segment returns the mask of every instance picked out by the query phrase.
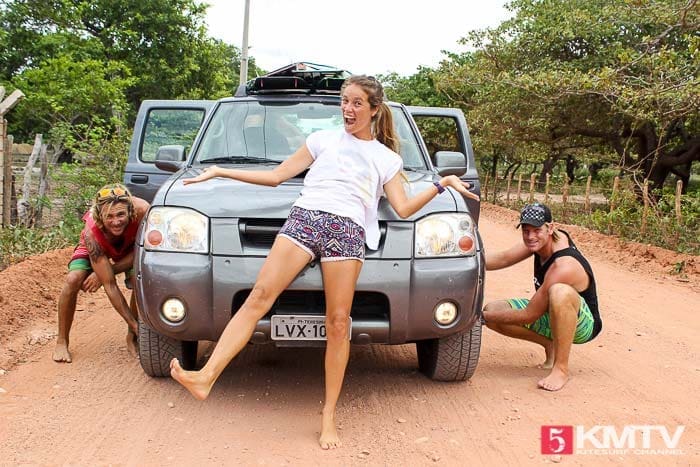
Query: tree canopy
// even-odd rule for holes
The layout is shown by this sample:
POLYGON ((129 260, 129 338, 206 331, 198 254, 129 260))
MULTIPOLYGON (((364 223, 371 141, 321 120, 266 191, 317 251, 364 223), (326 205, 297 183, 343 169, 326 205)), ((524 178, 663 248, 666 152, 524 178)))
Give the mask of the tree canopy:
MULTIPOLYGON (((508 4, 512 17, 494 28, 468 32, 462 40, 468 52, 450 52, 436 69, 422 67, 411 77, 383 76, 390 97, 408 104, 460 106, 466 112, 477 152, 496 161, 541 163, 545 172, 559 159, 592 164, 611 163, 641 178, 649 178, 656 189, 673 173, 687 184, 693 163, 700 160, 700 81, 700 10, 696 0, 515 0, 508 4)), ((120 128, 131 123, 141 99, 216 98, 233 93, 240 68, 240 49, 209 37, 203 20, 207 5, 194 0, 9 0, 0 6, 0 84, 22 89, 28 97, 13 113, 10 130, 19 140, 41 131, 67 141, 98 127, 107 134, 120 134, 120 128)), ((260 73, 251 57, 249 76, 260 73)))
MULTIPOLYGON (((47 132, 57 124, 62 123, 94 125, 95 121, 114 122, 115 117, 130 123, 142 99, 217 98, 232 93, 237 83, 240 66, 240 50, 208 36, 203 20, 208 5, 189 0, 9 0, 0 10, 0 81, 23 89, 27 97, 22 113, 12 120, 11 130, 21 138, 36 132, 47 132)), ((250 75, 256 75, 258 70, 251 58, 250 75)))
MULTIPOLYGON (((470 49, 464 53, 449 53, 437 69, 426 72, 438 92, 450 103, 462 107, 468 115, 477 149, 480 153, 513 160, 545 162, 545 169, 559 158, 572 157, 588 162, 616 160, 621 167, 652 181, 652 187, 660 188, 669 174, 675 174, 687 184, 692 162, 700 160, 700 85, 698 74, 700 59, 700 15, 696 0, 514 0, 508 6, 514 16, 495 28, 470 33, 460 41, 470 49)), ((405 80, 404 86, 411 83, 412 77, 405 80)), ((399 91, 405 88, 393 85, 399 91)))

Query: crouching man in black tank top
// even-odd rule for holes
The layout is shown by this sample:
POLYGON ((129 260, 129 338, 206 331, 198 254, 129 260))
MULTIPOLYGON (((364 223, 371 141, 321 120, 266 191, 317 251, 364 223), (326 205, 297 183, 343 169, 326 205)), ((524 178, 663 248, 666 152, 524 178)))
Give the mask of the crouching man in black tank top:
POLYGON ((523 242, 503 251, 486 255, 486 270, 497 270, 513 265, 529 257, 534 256, 534 282, 536 291, 531 299, 516 298, 491 302, 484 307, 483 316, 485 324, 491 329, 504 335, 540 344, 545 348, 546 359, 542 367, 551 369, 550 374, 538 382, 538 387, 551 391, 557 391, 565 385, 569 378, 568 361, 572 343, 585 343, 596 337, 602 328, 598 307, 595 279, 590 265, 577 248, 568 233, 554 227, 550 209, 543 204, 535 203, 525 206, 521 212, 519 226, 522 230, 523 242))

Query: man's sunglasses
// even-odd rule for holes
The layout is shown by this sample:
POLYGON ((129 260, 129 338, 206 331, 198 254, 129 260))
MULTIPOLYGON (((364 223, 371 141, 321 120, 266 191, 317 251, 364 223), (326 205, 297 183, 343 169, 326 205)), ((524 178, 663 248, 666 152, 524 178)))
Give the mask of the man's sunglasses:
POLYGON ((97 200, 100 201, 111 199, 112 200, 125 200, 129 198, 129 194, 125 189, 118 187, 114 187, 110 188, 104 188, 99 191, 97 200))

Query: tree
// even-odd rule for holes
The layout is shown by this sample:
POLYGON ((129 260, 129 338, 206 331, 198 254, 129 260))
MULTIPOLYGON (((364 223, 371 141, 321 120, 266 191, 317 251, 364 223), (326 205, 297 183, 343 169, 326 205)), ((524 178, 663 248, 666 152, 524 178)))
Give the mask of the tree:
MULTIPOLYGON (((233 93, 240 68, 239 49, 208 37, 204 23, 207 4, 190 0, 15 0, 8 2, 0 17, 4 33, 0 38, 0 43, 13 44, 1 52, 0 80, 11 81, 29 70, 41 67, 48 60, 68 57, 79 62, 95 60, 109 66, 117 64, 133 77, 125 91, 131 117, 143 99, 214 98, 233 93)), ((259 71, 251 59, 251 75, 259 71)))
POLYGON ((653 188, 661 188, 669 174, 675 174, 687 184, 692 162, 700 160, 700 83, 697 76, 700 59, 700 38, 697 33, 700 20, 696 0, 631 0, 611 2, 607 0, 516 0, 508 5, 515 16, 495 28, 471 33, 461 41, 473 48, 472 52, 449 56, 435 76, 436 87, 466 109, 483 146, 493 148, 515 146, 515 152, 525 159, 545 161, 555 155, 569 156, 577 152, 595 153, 603 145, 618 156, 621 166, 651 180, 653 188))

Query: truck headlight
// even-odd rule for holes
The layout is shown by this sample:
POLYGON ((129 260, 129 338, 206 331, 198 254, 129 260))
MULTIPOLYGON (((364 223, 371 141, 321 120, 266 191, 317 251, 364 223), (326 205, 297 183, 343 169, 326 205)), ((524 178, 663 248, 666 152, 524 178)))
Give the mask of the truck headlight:
POLYGON ((144 236, 144 247, 150 251, 169 251, 195 253, 208 253, 209 249, 208 235, 209 229, 209 219, 205 216, 190 209, 174 207, 155 207, 150 210, 147 218, 144 236))
POLYGON ((415 244, 415 257, 443 257, 473 255, 476 250, 476 226, 469 214, 442 213, 429 216, 418 221, 416 225, 415 244))

